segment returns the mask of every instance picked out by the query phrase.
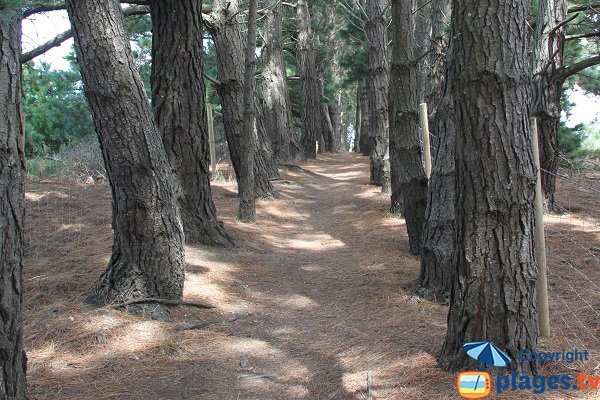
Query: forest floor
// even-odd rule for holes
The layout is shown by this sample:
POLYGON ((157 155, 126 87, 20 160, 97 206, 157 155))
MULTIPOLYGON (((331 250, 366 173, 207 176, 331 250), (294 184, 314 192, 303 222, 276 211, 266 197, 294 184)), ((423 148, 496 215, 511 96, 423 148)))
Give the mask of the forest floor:
MULTIPOLYGON (((88 289, 107 265, 112 243, 109 187, 105 184, 86 185, 59 179, 27 182, 27 210, 24 315, 29 387, 31 399, 214 399, 218 400, 321 399, 368 399, 367 375, 372 375, 371 399, 456 399, 455 376, 438 368, 435 360, 444 339, 447 307, 414 297, 411 289, 419 273, 420 259, 409 254, 404 220, 387 213, 389 198, 368 183, 368 158, 348 153, 323 156, 301 165, 303 169, 282 170, 282 181, 275 184, 282 198, 274 201, 258 201, 258 222, 249 226, 236 221, 237 202, 235 182, 214 182, 213 194, 220 217, 237 244, 233 249, 186 246, 187 272, 184 291, 184 300, 209 302, 217 306, 211 311, 182 306, 171 309, 173 323, 146 320, 109 307, 96 310, 81 303, 88 289), (208 320, 204 328, 180 330, 183 325, 208 320)), ((556 230, 577 237, 577 243, 600 243, 598 205, 591 193, 561 187, 580 211, 568 221, 560 215, 550 222, 556 230)), ((592 249, 573 262, 595 285, 600 283, 592 249)), ((530 392, 519 392, 491 398, 595 398, 593 394, 575 392, 534 395, 530 392)), ((562 334, 541 343, 547 351, 565 348, 562 334)), ((598 317, 592 314, 584 321, 594 337, 600 336, 598 317)), ((592 292, 580 294, 598 311, 600 301, 592 292)), ((567 290, 562 298, 570 303, 572 294, 567 290)), ((548 240, 562 240, 556 233, 548 240)))

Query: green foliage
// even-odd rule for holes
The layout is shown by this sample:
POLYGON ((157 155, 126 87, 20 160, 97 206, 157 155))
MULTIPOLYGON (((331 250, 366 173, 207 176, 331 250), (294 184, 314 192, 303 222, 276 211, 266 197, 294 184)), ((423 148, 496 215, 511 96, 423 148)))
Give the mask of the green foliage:
POLYGON ((50 70, 49 65, 43 63, 35 67, 32 63, 24 65, 23 71, 23 89, 25 94, 22 106, 25 117, 25 129, 26 133, 25 148, 27 156, 41 156, 57 152, 61 149, 94 132, 92 120, 86 101, 82 92, 81 80, 78 70, 60 71, 50 70))
POLYGON ((568 154, 572 154, 581 147, 582 143, 586 137, 587 133, 583 124, 579 124, 572 128, 567 127, 564 123, 561 123, 558 134, 559 138, 559 148, 568 154))

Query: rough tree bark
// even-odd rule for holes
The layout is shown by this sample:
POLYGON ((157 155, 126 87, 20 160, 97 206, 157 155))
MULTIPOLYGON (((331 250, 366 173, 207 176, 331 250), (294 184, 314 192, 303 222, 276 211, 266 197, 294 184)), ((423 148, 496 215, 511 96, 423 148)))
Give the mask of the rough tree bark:
POLYGON ((559 162, 558 136, 561 114, 561 102, 562 86, 566 78, 560 74, 563 63, 563 55, 566 29, 566 25, 559 28, 558 24, 565 20, 567 13, 567 2, 563 0, 540 0, 533 41, 532 55, 533 83, 533 100, 531 110, 531 114, 537 118, 539 138, 540 164, 541 168, 551 173, 542 172, 542 187, 548 208, 555 209, 555 188, 559 162))
POLYGON ((457 276, 451 291, 447 334, 439 360, 441 365, 452 371, 475 367, 475 363, 463 350, 463 343, 475 341, 490 341, 505 350, 513 360, 508 367, 535 374, 535 362, 518 361, 518 349, 537 350, 538 333, 535 288, 537 272, 534 255, 533 232, 533 214, 536 177, 531 148, 528 115, 523 108, 528 105, 530 85, 527 24, 526 19, 529 14, 529 0, 455 0, 452 21, 453 32, 460 32, 453 45, 453 91, 456 113, 456 244, 455 269, 457 276))
MULTIPOLYGON (((223 123, 231 160, 239 184, 242 154, 242 142, 244 126, 244 103, 243 99, 244 79, 244 65, 246 42, 239 5, 239 0, 214 0, 212 10, 205 22, 213 38, 217 52, 217 66, 219 77, 217 88, 222 104, 223 123)), ((270 139, 267 144, 262 142, 262 136, 256 142, 257 147, 255 151, 254 172, 256 195, 262 198, 272 198, 278 196, 270 182, 271 177, 269 171, 276 168, 266 167, 274 161, 265 157, 259 146, 270 146, 270 139)))
POLYGON ((202 49, 203 35, 201 13, 201 3, 194 0, 156 0, 151 3, 151 11, 153 31, 152 58, 152 98, 155 120, 162 136, 162 140, 171 168, 186 239, 190 243, 228 246, 232 244, 217 216, 216 209, 211 196, 209 162, 209 143, 205 102, 205 91, 203 73, 203 53, 202 49))
POLYGON ((413 0, 414 30, 415 48, 415 57, 419 60, 417 64, 417 98, 419 103, 427 101, 427 94, 430 90, 430 83, 427 78, 428 76, 430 58, 424 55, 431 50, 432 38, 432 26, 433 0, 413 0))
POLYGON ((452 79, 445 79, 450 73, 451 62, 446 63, 445 74, 443 65, 446 61, 446 44, 443 38, 443 30, 450 16, 450 0, 433 0, 432 5, 432 49, 428 77, 430 91, 427 96, 429 100, 431 141, 432 146, 433 166, 429 184, 421 253, 421 270, 416 291, 420 296, 447 303, 451 285, 454 277, 453 258, 455 246, 454 242, 455 232, 455 212, 454 208, 455 196, 455 186, 454 149, 455 143, 454 110, 454 101, 452 95, 452 79))
POLYGON ((299 68, 300 72, 302 98, 301 117, 301 147, 306 158, 316 158, 316 142, 320 137, 320 130, 322 126, 321 118, 320 94, 316 61, 316 55, 313 42, 311 23, 311 19, 308 2, 304 0, 298 0, 297 4, 298 32, 298 52, 300 56, 299 68))
POLYGON ((392 2, 392 16, 393 48, 389 105, 390 123, 390 157, 391 161, 392 209, 402 211, 405 216, 410 245, 410 253, 419 254, 421 246, 421 237, 424 223, 427 197, 427 178, 424 170, 420 140, 416 81, 417 75, 412 37, 413 27, 411 1, 406 1, 392 2))
POLYGON ((367 99, 366 79, 362 78, 361 83, 360 97, 359 102, 361 110, 360 139, 360 150, 364 156, 368 156, 371 154, 370 125, 369 127, 370 119, 370 112, 369 103, 367 99))
MULTIPOLYGON (((112 192, 114 242, 109 265, 87 300, 99 305, 141 298, 181 299, 184 277, 184 235, 173 184, 173 179, 160 135, 155 123, 142 82, 134 62, 120 4, 118 0, 67 0, 66 6, 74 33, 77 54, 84 85, 84 91, 89 103, 100 142, 112 192)), ((134 312, 144 311, 148 307, 136 306, 134 312)))
POLYGON ((262 69, 263 85, 263 114, 265 127, 271 138, 275 157, 279 162, 300 161, 304 158, 296 142, 284 60, 282 26, 282 3, 278 1, 271 7, 267 15, 263 45, 263 65, 262 69))
MULTIPOLYGON (((452 8, 452 0, 432 0, 431 5, 431 31, 430 52, 428 56, 429 60, 426 77, 427 87, 428 91, 425 94, 425 100, 428 104, 429 119, 432 127, 437 126, 434 120, 443 97, 448 91, 445 90, 446 59, 446 55, 448 51, 448 36, 445 32, 448 25, 449 25, 452 8)), ((438 136, 434 134, 431 138, 431 146, 435 148, 437 145, 438 136)))
POLYGON ((385 17, 385 10, 388 2, 384 0, 367 0, 367 21, 365 25, 365 34, 368 46, 368 57, 367 96, 370 112, 369 126, 370 130, 371 151, 370 155, 371 167, 370 184, 382 186, 382 192, 388 194, 391 190, 390 183, 388 97, 389 82, 387 25, 385 17))
POLYGON ((256 133, 255 108, 255 87, 256 39, 257 0, 250 0, 247 27, 247 36, 244 71, 244 80, 243 101, 244 105, 243 116, 243 135, 241 141, 241 156, 239 186, 238 185, 240 201, 238 215, 238 220, 248 223, 256 221, 256 204, 255 200, 256 196, 254 188, 254 153, 256 149, 257 138, 255 137, 256 133))
POLYGON ((27 398, 26 377, 26 357, 23 348, 22 316, 23 268, 22 260, 23 256, 24 190, 25 161, 23 152, 24 138, 23 124, 21 112, 21 65, 20 61, 21 45, 21 10, 5 8, 0 3, 0 189, 0 265, 0 399, 23 400, 27 398))

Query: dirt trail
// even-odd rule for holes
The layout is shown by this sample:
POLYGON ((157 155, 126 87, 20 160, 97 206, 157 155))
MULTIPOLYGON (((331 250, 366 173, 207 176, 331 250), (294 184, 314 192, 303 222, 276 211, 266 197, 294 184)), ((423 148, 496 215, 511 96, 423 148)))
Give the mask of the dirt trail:
POLYGON ((301 166, 311 173, 290 169, 281 174, 286 181, 277 184, 282 200, 258 202, 258 223, 249 226, 236 222, 237 201, 234 184, 222 182, 214 185, 215 202, 226 227, 238 245, 231 250, 188 246, 184 299, 210 301, 218 306, 212 311, 177 306, 172 313, 174 323, 150 321, 110 309, 91 309, 81 303, 86 291, 106 265, 111 250, 110 193, 105 185, 82 186, 60 183, 28 183, 27 192, 29 223, 26 268, 25 326, 31 393, 33 399, 259 399, 367 399, 367 372, 372 371, 372 399, 455 399, 454 376, 437 369, 435 357, 443 341, 447 308, 412 297, 411 286, 418 274, 419 260, 407 253, 408 244, 403 220, 386 214, 389 199, 368 183, 368 159, 354 154, 324 155, 301 166), (226 320, 203 329, 179 331, 173 328, 183 322, 226 320))

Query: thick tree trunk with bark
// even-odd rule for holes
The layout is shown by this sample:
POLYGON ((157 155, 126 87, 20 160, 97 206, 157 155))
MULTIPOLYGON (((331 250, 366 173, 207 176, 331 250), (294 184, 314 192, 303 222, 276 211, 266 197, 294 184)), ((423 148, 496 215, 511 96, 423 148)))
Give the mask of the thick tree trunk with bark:
POLYGON ((531 148, 528 115, 525 108, 529 101, 530 85, 527 24, 526 19, 529 14, 529 0, 507 2, 498 0, 455 0, 453 16, 453 32, 458 32, 453 49, 453 91, 456 113, 456 254, 455 268, 457 275, 451 291, 447 336, 438 362, 453 372, 474 367, 476 363, 462 350, 465 342, 490 341, 507 352, 512 360, 508 367, 528 373, 535 372, 535 363, 517 361, 519 349, 537 350, 538 333, 535 289, 537 273, 534 255, 533 230, 533 214, 536 177, 531 148))
POLYGON ((365 31, 368 47, 368 59, 367 96, 370 112, 370 136, 371 144, 370 149, 371 169, 370 184, 382 186, 382 193, 390 193, 389 133, 388 96, 389 82, 387 26, 385 18, 385 9, 388 3, 383 0, 367 0, 367 14, 368 20, 365 26, 365 31))
MULTIPOLYGON (((242 145, 244 126, 244 101, 243 97, 244 85, 244 64, 246 44, 246 39, 239 9, 239 0, 215 0, 209 17, 206 21, 207 27, 213 37, 217 53, 217 65, 220 84, 217 85, 217 90, 221 100, 224 128, 230 154, 231 161, 239 184, 243 152, 242 145)), ((256 195, 262 198, 271 198, 276 197, 276 193, 270 181, 269 169, 265 167, 273 161, 266 158, 264 153, 259 150, 259 139, 255 141, 257 147, 254 153, 254 172, 256 195)), ((269 143, 260 143, 260 146, 269 146, 269 143)))
MULTIPOLYGON (((455 149, 454 100, 452 94, 452 80, 448 78, 442 101, 430 124, 432 136, 437 138, 436 145, 431 149, 434 161, 429 184, 426 214, 421 252, 421 269, 416 292, 420 296, 444 303, 447 302, 454 277, 455 229, 455 149)), ((447 76, 451 76, 451 61, 448 65, 447 76)), ((441 81, 445 80, 442 76, 441 81)))
POLYGON ((411 2, 407 1, 392 2, 392 14, 393 48, 389 104, 390 124, 390 148, 391 170, 392 202, 391 206, 393 210, 401 210, 405 216, 410 244, 410 253, 419 254, 421 246, 421 239, 425 216, 428 184, 423 165, 420 140, 417 93, 416 83, 417 75, 412 38, 413 27, 411 2))
POLYGON ((428 75, 430 58, 424 55, 431 50, 432 40, 432 24, 433 0, 414 0, 413 3, 414 22, 415 56, 419 60, 417 66, 417 98, 419 103, 427 101, 427 95, 431 89, 428 79, 428 75))
MULTIPOLYGON (((429 59, 428 67, 426 71, 427 92, 425 94, 425 100, 428 104, 429 119, 431 126, 435 128, 434 120, 445 92, 444 88, 445 84, 446 55, 448 50, 448 36, 445 32, 450 20, 452 8, 452 0, 432 0, 431 5, 432 18, 431 27, 431 35, 429 59)), ((431 146, 435 149, 439 137, 434 134, 431 138, 431 146)))
POLYGON ((255 71, 256 57, 255 53, 256 49, 256 31, 257 9, 257 0, 250 0, 247 27, 247 37, 244 72, 244 84, 243 99, 244 103, 243 120, 243 136, 241 142, 242 146, 241 149, 242 154, 240 167, 239 192, 240 201, 238 215, 238 220, 248 223, 256 221, 256 209, 255 200, 256 196, 254 188, 254 151, 256 151, 257 141, 256 133, 255 90, 255 71))
POLYGON ((0 5, 0 189, 0 265, 0 399, 23 400, 27 398, 26 377, 26 357, 23 349, 22 314, 23 270, 24 188, 25 162, 23 150, 24 142, 23 122, 21 112, 21 14, 20 10, 4 9, 0 5))
MULTIPOLYGON (((184 277, 184 235, 177 203, 170 166, 144 90, 142 82, 134 62, 120 4, 118 0, 69 0, 66 4, 74 35, 77 54, 84 85, 84 91, 89 103, 100 142, 112 192, 114 242, 109 266, 93 290, 88 300, 99 305, 141 298, 181 299, 184 277)), ((145 309, 141 305, 136 311, 145 309)))
POLYGON ((151 9, 153 32, 152 61, 152 98, 155 120, 162 135, 162 141, 171 167, 174 184, 187 242, 229 246, 232 242, 225 232, 222 223, 218 221, 216 209, 211 196, 209 163, 209 143, 206 112, 202 46, 203 36, 201 13, 201 3, 194 0, 157 0, 152 2, 151 9))
POLYGON ((563 0, 540 0, 533 41, 532 63, 533 73, 533 101, 530 113, 537 118, 539 138, 540 164, 542 170, 542 187, 549 209, 555 208, 555 200, 554 195, 559 162, 558 135, 561 113, 561 96, 564 79, 560 70, 563 65, 563 56, 566 26, 559 27, 558 24, 565 20, 567 15, 567 2, 563 0))
POLYGON ((316 55, 312 37, 311 18, 309 10, 308 2, 304 0, 298 0, 297 4, 298 32, 298 51, 300 56, 300 60, 299 64, 302 96, 301 115, 301 147, 306 158, 316 158, 316 142, 320 139, 322 125, 321 121, 320 90, 316 62, 316 55))
POLYGON ((284 61, 282 27, 282 4, 277 0, 267 14, 263 47, 263 65, 262 69, 263 85, 263 116, 265 127, 271 138, 273 145, 273 152, 278 162, 301 161, 304 157, 299 148, 295 137, 288 86, 284 61))
POLYGON ((455 152, 454 101, 452 95, 452 80, 445 77, 451 76, 450 68, 453 63, 446 61, 446 44, 443 38, 443 31, 449 19, 451 10, 449 0, 433 0, 432 5, 432 49, 428 77, 430 91, 428 95, 429 100, 431 143, 433 166, 429 182, 427 204, 421 253, 421 268, 416 293, 423 297, 447 303, 454 276, 453 259, 455 244, 455 212, 454 208, 455 196, 455 152), (443 63, 447 64, 445 73, 443 63))

